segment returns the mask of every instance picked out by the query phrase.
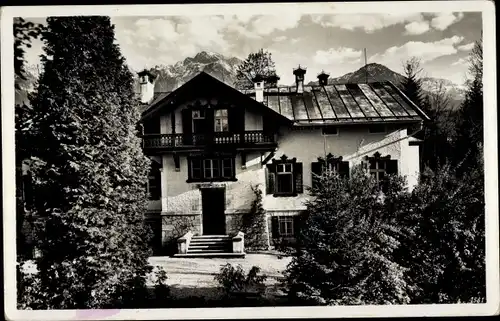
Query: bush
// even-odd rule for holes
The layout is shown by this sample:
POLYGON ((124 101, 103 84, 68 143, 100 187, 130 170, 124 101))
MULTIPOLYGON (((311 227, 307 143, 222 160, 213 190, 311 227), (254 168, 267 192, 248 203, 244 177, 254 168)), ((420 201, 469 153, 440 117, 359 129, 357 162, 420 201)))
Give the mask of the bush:
POLYGON ((265 211, 262 204, 262 192, 259 188, 259 185, 251 186, 251 188, 255 196, 252 204, 250 212, 243 215, 241 229, 245 236, 245 248, 250 251, 255 250, 267 250, 268 246, 267 242, 266 217, 265 211))
POLYGON ((264 286, 264 282, 268 277, 264 275, 258 275, 260 271, 260 267, 253 266, 246 276, 241 265, 238 265, 236 268, 229 263, 225 264, 227 265, 221 266, 220 273, 216 275, 214 279, 218 282, 220 286, 224 291, 227 296, 256 292, 261 295, 264 286))

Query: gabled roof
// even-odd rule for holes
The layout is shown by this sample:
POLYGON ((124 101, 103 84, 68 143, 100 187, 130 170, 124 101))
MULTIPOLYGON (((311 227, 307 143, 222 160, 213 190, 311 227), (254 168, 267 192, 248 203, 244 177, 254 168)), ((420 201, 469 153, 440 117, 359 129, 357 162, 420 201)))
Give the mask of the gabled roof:
MULTIPOLYGON (((367 83, 317 86, 304 86, 303 94, 297 94, 295 86, 289 87, 266 88, 264 95, 264 104, 271 109, 293 121, 296 125, 372 122, 392 122, 429 120, 428 116, 417 106, 412 102, 391 82, 375 82, 367 83)), ((255 89, 241 90, 251 97, 255 96, 255 89)))
POLYGON ((153 101, 142 111, 142 119, 150 117, 160 111, 176 106, 176 102, 185 101, 195 97, 197 95, 213 95, 218 91, 224 92, 225 97, 229 99, 242 100, 246 102, 246 106, 257 108, 263 113, 267 114, 271 114, 275 116, 286 123, 291 121, 283 115, 269 108, 234 88, 220 81, 214 77, 202 71, 178 88, 171 92, 155 94, 153 101))
POLYGON ((142 119, 149 117, 168 106, 174 106, 176 101, 192 98, 194 94, 211 93, 215 90, 222 90, 234 99, 248 99, 249 105, 259 108, 262 112, 270 112, 282 119, 296 125, 310 125, 383 122, 419 122, 423 120, 429 120, 428 116, 399 90, 395 85, 390 82, 357 83, 347 84, 306 86, 303 93, 297 93, 295 86, 268 88, 264 88, 264 102, 260 103, 255 100, 255 89, 238 90, 218 80, 205 72, 201 72, 183 85, 172 92, 155 93, 153 100, 142 112, 142 119))

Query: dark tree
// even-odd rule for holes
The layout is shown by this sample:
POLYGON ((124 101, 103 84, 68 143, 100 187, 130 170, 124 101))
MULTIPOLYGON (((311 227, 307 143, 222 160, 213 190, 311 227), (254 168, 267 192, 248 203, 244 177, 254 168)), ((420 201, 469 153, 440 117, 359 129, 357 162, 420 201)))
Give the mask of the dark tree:
POLYGON ((149 254, 147 246, 148 236, 143 217, 147 204, 146 183, 149 161, 143 154, 136 132, 136 124, 140 116, 132 86, 132 77, 114 40, 114 30, 109 17, 92 16, 88 17, 52 17, 47 19, 47 30, 43 35, 45 41, 42 72, 36 94, 31 100, 32 112, 29 119, 31 144, 28 153, 31 157, 30 169, 33 177, 33 212, 44 220, 37 234, 37 245, 41 255, 35 260, 38 270, 38 298, 31 296, 27 305, 33 308, 69 308, 76 309, 133 306, 133 299, 144 297, 145 280, 150 268, 147 261, 149 254))
POLYGON ((482 165, 477 161, 482 157, 483 141, 483 63, 482 40, 476 42, 469 58, 469 73, 471 78, 468 82, 468 86, 465 98, 459 110, 459 116, 460 120, 457 130, 457 139, 455 145, 457 160, 457 164, 459 167, 459 173, 464 173, 482 165))
POLYGON ((268 51, 264 51, 264 49, 260 49, 257 53, 250 53, 246 59, 237 67, 236 80, 236 86, 239 88, 253 88, 253 78, 258 75, 259 75, 265 78, 275 74, 276 73, 274 61, 272 59, 272 55, 268 51))
POLYGON ((307 203, 307 211, 297 238, 297 249, 285 274, 291 300, 296 300, 301 304, 336 305, 369 304, 401 304, 409 302, 408 287, 404 277, 405 269, 394 262, 392 252, 398 247, 398 224, 394 221, 399 204, 407 204, 402 199, 407 195, 403 187, 403 183, 398 177, 391 180, 385 195, 382 195, 378 184, 360 168, 355 168, 350 179, 344 178, 330 172, 323 175, 317 179, 317 183, 311 190, 312 200, 307 203))
MULTIPOLYGON (((15 77, 24 80, 25 78, 25 56, 25 47, 30 48, 31 46, 31 40, 40 36, 43 30, 43 25, 37 24, 27 21, 19 17, 14 19, 13 30, 14 28, 14 65, 15 77)), ((16 89, 18 89, 18 86, 16 82, 16 89)))
POLYGON ((400 264, 408 268, 408 283, 412 285, 411 295, 413 304, 450 303, 474 303, 485 302, 486 295, 485 262, 485 236, 484 177, 477 169, 458 178, 456 172, 449 164, 441 167, 435 172, 428 170, 423 173, 420 184, 413 190, 411 200, 411 210, 402 213, 399 222, 411 231, 394 254, 400 264))

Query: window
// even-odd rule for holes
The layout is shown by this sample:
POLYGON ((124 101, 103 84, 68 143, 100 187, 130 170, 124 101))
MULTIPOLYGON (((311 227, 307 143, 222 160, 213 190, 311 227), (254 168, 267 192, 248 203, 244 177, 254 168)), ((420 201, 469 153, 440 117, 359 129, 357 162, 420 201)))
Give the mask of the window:
POLYGON ((334 136, 338 135, 338 129, 337 127, 333 127, 329 126, 330 127, 323 127, 322 130, 322 135, 325 136, 334 136))
POLYGON ((282 238, 286 239, 289 238, 296 238, 300 232, 299 224, 301 224, 299 219, 299 215, 292 215, 288 215, 272 216, 271 219, 271 236, 274 240, 282 238))
POLYGON ((227 109, 219 109, 215 111, 215 116, 214 120, 215 126, 215 132, 226 132, 229 130, 228 125, 228 113, 227 109))
POLYGON ((282 216, 278 217, 278 230, 279 236, 283 237, 287 237, 294 236, 294 221, 293 217, 289 216, 282 216))
POLYGON ((348 178, 350 173, 349 166, 349 161, 342 161, 342 156, 335 158, 331 153, 326 156, 326 160, 322 158, 318 158, 318 162, 311 163, 312 183, 313 187, 317 186, 319 176, 322 176, 324 174, 339 174, 341 177, 348 178))
POLYGON ((368 167, 368 171, 373 178, 382 186, 383 190, 387 187, 386 185, 387 179, 387 175, 394 174, 398 174, 398 165, 397 160, 390 159, 390 155, 385 156, 381 157, 380 153, 376 152, 373 157, 365 157, 365 163, 368 167))
POLYGON ((210 158, 193 157, 188 160, 189 173, 188 177, 188 181, 214 181, 231 180, 235 180, 235 158, 224 157, 210 158))
POLYGON ((205 110, 192 110, 192 123, 193 133, 199 133, 197 134, 205 133, 205 126, 206 122, 205 117, 205 110))
POLYGON ((275 196, 295 196, 296 194, 303 193, 302 174, 302 163, 298 163, 295 158, 289 159, 284 155, 280 160, 273 159, 272 164, 268 164, 266 167, 267 174, 266 175, 267 180, 266 185, 266 194, 272 194, 275 196))
POLYGON ((277 172, 277 188, 276 193, 279 194, 287 194, 293 193, 293 164, 278 164, 276 174, 277 172))
POLYGON ((386 126, 384 125, 373 125, 369 126, 368 130, 370 134, 385 133, 386 131, 386 126))

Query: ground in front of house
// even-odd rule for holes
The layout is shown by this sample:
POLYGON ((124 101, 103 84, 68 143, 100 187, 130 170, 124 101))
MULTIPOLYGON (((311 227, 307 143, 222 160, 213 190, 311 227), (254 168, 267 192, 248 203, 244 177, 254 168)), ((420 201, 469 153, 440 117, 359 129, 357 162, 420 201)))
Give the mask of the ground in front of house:
MULTIPOLYGON (((278 281, 283 277, 283 273, 291 259, 290 257, 284 257, 274 254, 246 254, 245 258, 186 258, 164 257, 152 257, 148 260, 152 266, 159 266, 163 267, 167 274, 168 278, 167 283, 170 287, 171 291, 171 297, 175 299, 187 299, 191 297, 202 298, 206 300, 216 300, 221 299, 223 293, 214 278, 219 273, 220 267, 230 262, 233 266, 241 265, 246 274, 253 266, 257 266, 261 269, 261 273, 267 276, 265 297, 269 299, 283 297, 284 293, 278 281)), ((153 283, 153 278, 149 278, 149 283, 153 283)))

